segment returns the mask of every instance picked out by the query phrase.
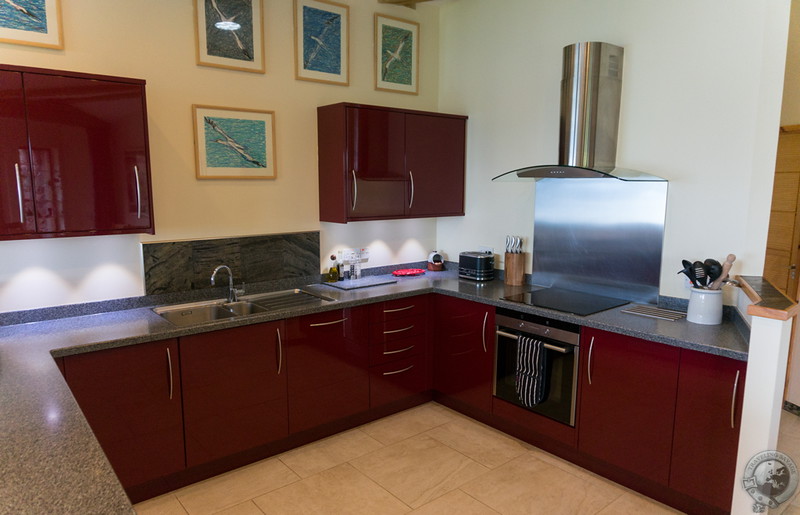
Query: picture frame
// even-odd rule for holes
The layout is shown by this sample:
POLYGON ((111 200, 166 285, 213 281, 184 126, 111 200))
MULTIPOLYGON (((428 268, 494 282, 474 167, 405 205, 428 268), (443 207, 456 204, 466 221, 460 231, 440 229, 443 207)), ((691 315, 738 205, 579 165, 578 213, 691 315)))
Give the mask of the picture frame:
POLYGON ((196 174, 196 179, 277 179, 277 163, 275 149, 275 111, 235 108, 194 104, 192 108, 194 131, 196 174))
POLYGON ((418 83, 419 73, 419 23, 382 14, 375 13, 375 50, 374 54, 375 64, 375 90, 388 91, 417 95, 419 91, 418 83))
POLYGON ((295 79, 347 86, 349 82, 349 6, 328 0, 294 0, 295 66, 295 79))
POLYGON ((33 46, 45 48, 58 49, 64 49, 62 26, 61 0, 27 0, 23 2, 0 2, 0 42, 33 46))
POLYGON ((266 73, 264 44, 263 0, 194 0, 196 55, 196 65, 257 73, 266 73))

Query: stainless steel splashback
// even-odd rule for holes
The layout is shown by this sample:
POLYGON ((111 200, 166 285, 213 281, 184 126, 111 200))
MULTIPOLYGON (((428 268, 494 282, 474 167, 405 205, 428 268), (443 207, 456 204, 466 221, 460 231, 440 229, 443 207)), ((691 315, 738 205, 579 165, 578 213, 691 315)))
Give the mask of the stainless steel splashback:
POLYGON ((549 179, 540 181, 536 184, 533 244, 533 282, 538 285, 551 286, 620 298, 636 302, 657 303, 659 287, 668 182, 640 182, 610 181, 602 179, 549 179))

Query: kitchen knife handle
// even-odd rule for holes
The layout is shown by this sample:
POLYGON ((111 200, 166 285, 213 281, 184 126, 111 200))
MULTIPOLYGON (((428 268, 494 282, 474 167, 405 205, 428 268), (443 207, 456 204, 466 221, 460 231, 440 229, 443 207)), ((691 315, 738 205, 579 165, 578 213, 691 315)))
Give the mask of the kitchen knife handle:
POLYGON ((134 174, 136 190, 137 206, 137 219, 141 219, 142 210, 141 207, 141 191, 139 171, 138 166, 134 164, 133 170, 134 168, 134 174))
POLYGON ((278 357, 278 363, 277 374, 280 375, 282 367, 282 342, 281 337, 280 328, 276 328, 277 339, 278 357))
POLYGON ((486 329, 488 318, 489 311, 488 313, 488 310, 485 314, 483 322, 482 337, 483 349, 485 353, 488 353, 486 339, 486 329))
POLYGON ((730 421, 732 429, 735 429, 735 406, 737 394, 739 378, 740 376, 740 372, 741 371, 737 370, 734 382, 731 403, 731 419, 730 421))
POLYGON ((25 224, 23 205, 23 200, 21 182, 20 168, 18 163, 15 163, 16 183, 18 199, 20 224, 25 224))
POLYGON ((592 358, 593 346, 595 338, 594 335, 591 339, 590 344, 587 362, 587 370, 588 382, 590 386, 592 383, 591 368, 592 358))
POLYGON ((354 169, 352 169, 353 183, 353 194, 352 211, 355 211, 357 202, 358 191, 357 184, 357 180, 356 173, 354 169))
POLYGON ((173 387, 174 383, 173 378, 173 369, 170 351, 169 347, 167 347, 166 350, 167 362, 169 374, 169 400, 173 400, 173 387))
POLYGON ((410 183, 411 189, 410 200, 408 208, 411 209, 413 205, 414 199, 414 194, 415 190, 414 185, 413 173, 409 170, 410 183))

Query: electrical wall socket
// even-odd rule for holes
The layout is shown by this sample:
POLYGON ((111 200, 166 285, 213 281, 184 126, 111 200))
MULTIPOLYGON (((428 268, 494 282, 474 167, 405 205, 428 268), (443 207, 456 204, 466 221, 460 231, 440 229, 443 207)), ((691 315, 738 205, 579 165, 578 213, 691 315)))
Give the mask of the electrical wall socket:
POLYGON ((491 253, 492 255, 494 252, 494 251, 493 247, 485 246, 479 246, 478 249, 479 252, 491 253))
POLYGON ((363 263, 369 261, 369 248, 360 248, 358 249, 343 249, 341 252, 343 262, 346 263, 362 262, 363 263))

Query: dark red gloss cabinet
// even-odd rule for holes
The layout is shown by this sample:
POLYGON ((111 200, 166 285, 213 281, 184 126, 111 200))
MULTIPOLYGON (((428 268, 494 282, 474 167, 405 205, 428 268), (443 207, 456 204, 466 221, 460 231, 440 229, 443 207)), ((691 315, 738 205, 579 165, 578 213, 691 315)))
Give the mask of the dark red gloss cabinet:
POLYGON ((65 379, 123 486, 127 488, 182 470, 185 466, 180 370, 177 340, 171 339, 64 357, 65 379))
POLYGON ((435 320, 434 361, 434 389, 446 398, 450 398, 486 414, 491 414, 492 404, 495 331, 495 307, 458 298, 436 294, 434 311, 437 315, 435 320))
POLYGON ((293 434, 366 411, 369 407, 368 339, 367 332, 367 307, 363 306, 324 312, 286 320, 289 406, 289 432, 293 434))
POLYGON ((350 221, 464 215, 464 189, 466 117, 462 116, 364 105, 342 103, 318 107, 318 129, 320 221, 344 223, 350 221))
POLYGON ((288 437, 288 409, 286 351, 284 345, 285 334, 282 321, 277 321, 180 337, 180 361, 181 365, 187 466, 191 467, 261 446, 288 437))
POLYGON ((152 207, 144 81, 139 80, 17 67, 0 67, 0 91, 4 97, 0 109, 0 123, 4 136, 0 142, 0 183, 3 187, 0 208, 2 239, 153 232, 152 207))
POLYGON ((670 488, 725 510, 730 510, 736 473, 736 464, 746 369, 747 363, 719 356, 683 349, 681 353, 680 376, 678 386, 670 479, 670 488))
POLYGON ((680 349, 627 336, 584 327, 581 334, 580 403, 578 422, 578 447, 580 451, 606 462, 667 486, 669 481, 673 428, 680 356, 680 349))

